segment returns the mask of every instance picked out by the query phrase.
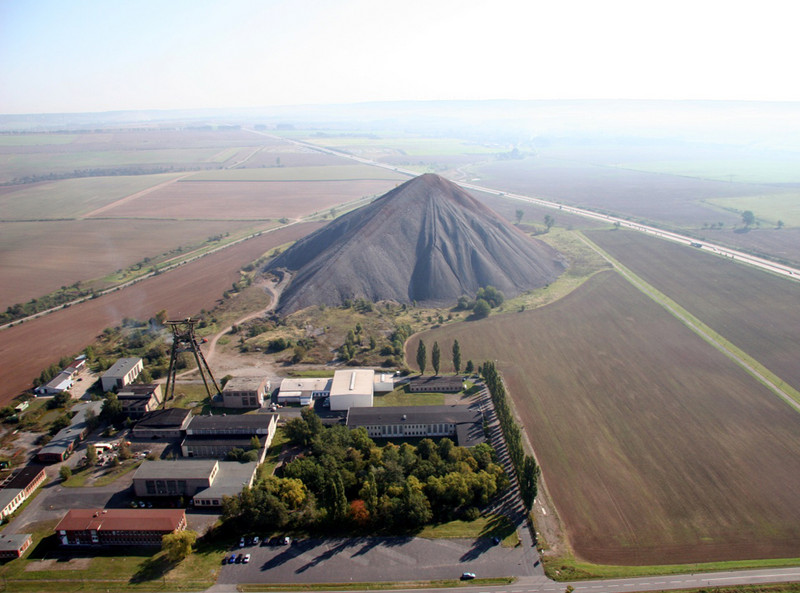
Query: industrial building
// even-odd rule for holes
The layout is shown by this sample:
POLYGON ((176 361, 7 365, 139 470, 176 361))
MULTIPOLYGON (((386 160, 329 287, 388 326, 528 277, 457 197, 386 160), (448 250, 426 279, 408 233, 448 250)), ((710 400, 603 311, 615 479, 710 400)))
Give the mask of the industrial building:
POLYGON ((270 383, 266 377, 261 378, 255 377, 234 377, 228 381, 222 391, 222 404, 224 408, 242 409, 240 408, 253 409, 260 408, 264 406, 270 390, 270 383))
POLYGON ((346 411, 354 407, 371 407, 373 404, 375 371, 370 369, 349 369, 335 371, 330 391, 330 411, 346 411))
POLYGON ((55 528, 55 532, 62 546, 127 546, 160 545, 163 536, 186 528, 185 510, 180 509, 71 509, 55 528))
POLYGON ((411 438, 429 437, 434 438, 451 437, 455 439, 458 445, 468 447, 484 442, 483 417, 479 409, 473 409, 469 406, 461 405, 443 406, 416 406, 361 408, 350 408, 347 418, 347 428, 364 427, 372 439, 411 438))
POLYGON ((104 392, 116 391, 130 384, 136 379, 143 369, 143 362, 141 358, 122 358, 117 360, 101 377, 101 384, 104 392))
POLYGON ((303 406, 309 405, 316 399, 329 396, 331 390, 332 378, 286 378, 281 382, 277 398, 279 404, 299 404, 303 406))

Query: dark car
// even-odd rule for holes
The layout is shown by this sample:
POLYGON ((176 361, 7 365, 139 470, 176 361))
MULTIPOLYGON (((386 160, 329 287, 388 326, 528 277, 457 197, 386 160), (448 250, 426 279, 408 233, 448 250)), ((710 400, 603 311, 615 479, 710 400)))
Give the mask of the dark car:
POLYGON ((235 561, 236 564, 242 563, 244 558, 244 554, 241 553, 237 555, 235 561))

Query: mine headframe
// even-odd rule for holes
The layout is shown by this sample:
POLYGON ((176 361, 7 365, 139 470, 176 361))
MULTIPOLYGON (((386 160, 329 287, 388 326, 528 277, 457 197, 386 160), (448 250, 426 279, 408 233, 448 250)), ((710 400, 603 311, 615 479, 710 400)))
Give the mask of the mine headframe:
POLYGON ((200 321, 188 317, 180 320, 167 320, 165 324, 171 327, 173 338, 164 401, 165 407, 167 401, 174 398, 176 377, 178 369, 178 355, 183 352, 192 352, 196 361, 202 379, 209 397, 213 400, 214 396, 220 393, 218 385, 199 346, 193 327, 200 321), (211 387, 213 385, 213 393, 211 387))

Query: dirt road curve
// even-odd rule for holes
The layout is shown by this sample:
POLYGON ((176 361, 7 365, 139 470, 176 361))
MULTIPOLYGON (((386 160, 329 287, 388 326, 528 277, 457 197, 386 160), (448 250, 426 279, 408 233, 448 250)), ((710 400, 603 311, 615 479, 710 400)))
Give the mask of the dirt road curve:
POLYGON ((304 223, 277 230, 243 242, 176 269, 148 279, 127 288, 0 332, 0 405, 5 405, 20 392, 31 387, 31 380, 45 367, 58 361, 63 355, 75 355, 107 327, 119 324, 123 317, 148 319, 161 309, 166 309, 171 317, 195 316, 202 308, 210 309, 239 276, 238 271, 242 266, 258 258, 271 248, 302 237, 320 227, 322 223, 304 223))

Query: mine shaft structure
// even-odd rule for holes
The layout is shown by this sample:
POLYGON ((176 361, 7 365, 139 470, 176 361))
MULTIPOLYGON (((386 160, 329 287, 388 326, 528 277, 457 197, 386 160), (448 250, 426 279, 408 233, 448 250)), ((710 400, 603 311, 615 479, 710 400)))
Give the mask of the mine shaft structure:
POLYGON ((199 321, 190 317, 179 320, 168 320, 165 324, 171 327, 173 338, 164 401, 164 408, 168 401, 174 398, 175 392, 175 385, 178 368, 178 355, 183 352, 192 352, 197 363, 198 369, 208 394, 211 399, 221 391, 201 351, 193 328, 199 321), (213 393, 210 384, 213 385, 213 393))

